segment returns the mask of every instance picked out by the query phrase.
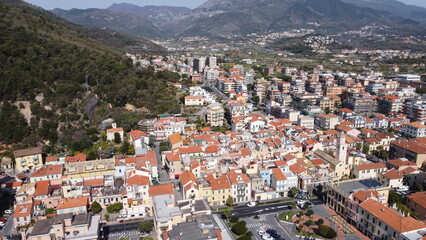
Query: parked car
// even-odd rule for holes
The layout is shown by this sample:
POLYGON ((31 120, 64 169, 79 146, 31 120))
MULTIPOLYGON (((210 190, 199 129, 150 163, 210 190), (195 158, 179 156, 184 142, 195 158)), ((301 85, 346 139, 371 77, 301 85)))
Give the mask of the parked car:
POLYGON ((277 234, 277 231, 273 229, 269 229, 265 231, 267 232, 265 233, 272 234, 277 234))
POLYGON ((141 233, 139 237, 141 238, 145 237, 149 237, 150 235, 149 234, 144 232, 145 233, 141 233))
POLYGON ((258 231, 259 235, 261 235, 262 236, 266 234, 265 231, 261 230, 258 231))
POLYGON ((0 227, 4 227, 6 224, 5 222, 0 222, 0 227))
POLYGON ((306 202, 306 200, 298 200, 297 203, 297 205, 304 205, 306 202))
POLYGON ((267 234, 266 234, 262 236, 262 239, 265 240, 273 240, 275 239, 267 234))
POLYGON ((1 217, 0 222, 7 222, 7 219, 3 218, 2 219, 1 217))
POLYGON ((7 214, 11 214, 14 212, 12 210, 8 209, 3 212, 7 214))
POLYGON ((276 238, 274 239, 279 238, 282 237, 277 233, 271 233, 271 235, 270 233, 271 237, 276 238))
POLYGON ((249 207, 253 207, 256 206, 256 203, 254 202, 250 202, 246 205, 249 207))
POLYGON ((396 191, 400 192, 401 191, 408 191, 409 189, 409 187, 407 186, 402 185, 404 186, 398 187, 397 186, 396 191))

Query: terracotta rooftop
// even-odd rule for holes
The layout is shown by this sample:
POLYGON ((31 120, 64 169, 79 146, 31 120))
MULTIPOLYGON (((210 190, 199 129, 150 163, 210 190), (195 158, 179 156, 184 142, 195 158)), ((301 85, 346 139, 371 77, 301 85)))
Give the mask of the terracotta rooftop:
POLYGON ((366 170, 377 169, 386 168, 386 165, 383 163, 372 163, 368 164, 362 164, 354 166, 357 168, 357 169, 363 171, 361 170, 366 170))
POLYGON ((88 204, 88 197, 82 197, 78 198, 64 198, 59 201, 56 209, 58 210, 71 208, 82 207, 86 207, 88 204))
POLYGON ((154 185, 150 186, 149 193, 150 197, 154 196, 170 194, 174 194, 174 190, 173 183, 170 183, 166 184, 154 185))
POLYGON ((369 212, 380 220, 384 222, 388 225, 397 230, 397 231, 402 233, 412 231, 419 229, 426 228, 426 225, 422 222, 418 221, 412 217, 402 217, 399 213, 380 203, 372 199, 368 199, 359 205, 364 209, 369 212))

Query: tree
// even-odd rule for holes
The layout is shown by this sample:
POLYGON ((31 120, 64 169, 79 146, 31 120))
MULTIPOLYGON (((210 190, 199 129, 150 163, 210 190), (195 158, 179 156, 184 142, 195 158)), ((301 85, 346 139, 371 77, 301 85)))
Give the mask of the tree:
POLYGON ((232 231, 237 235, 242 235, 246 233, 247 231, 246 222, 242 221, 237 222, 232 228, 232 231))
POLYGON ((328 107, 326 107, 324 111, 326 115, 327 114, 330 114, 331 113, 331 109, 328 107))
POLYGON ((127 141, 123 141, 121 146, 120 148, 120 152, 124 154, 129 154, 130 147, 130 143, 127 141))
POLYGON ((115 133, 114 134, 114 143, 118 144, 121 143, 121 137, 119 133, 117 132, 115 133))
POLYGON ((362 148, 362 143, 356 143, 356 148, 359 152, 362 148))
POLYGON ((406 215, 408 215, 411 211, 405 204, 399 203, 397 204, 396 205, 397 209, 404 213, 406 215))
POLYGON ((334 229, 333 229, 328 226, 324 225, 320 225, 318 230, 318 234, 323 237, 325 238, 334 239, 337 235, 337 234, 334 229))
POLYGON ((292 209, 296 209, 297 207, 297 206, 296 202, 292 202, 291 205, 290 205, 292 209))
POLYGON ((239 221, 239 217, 235 216, 231 216, 230 221, 231 223, 235 223, 239 221))
POLYGON ((89 151, 87 159, 88 158, 90 160, 95 160, 99 158, 99 155, 96 149, 91 149, 93 150, 89 151))
POLYGON ((115 203, 108 206, 107 207, 107 212, 110 213, 118 213, 123 207, 123 205, 120 201, 119 203, 115 203))
POLYGON ((314 213, 312 209, 308 209, 306 213, 306 214, 308 217, 313 215, 313 213, 314 213))
POLYGON ((227 221, 231 215, 231 211, 228 209, 224 211, 224 216, 226 217, 227 221))
POLYGON ((314 225, 314 222, 311 220, 309 220, 305 222, 306 227, 307 226, 311 226, 314 225))
POLYGON ((290 190, 291 196, 294 197, 298 194, 299 191, 298 190, 296 187, 292 187, 290 190))
POLYGON ((234 202, 234 198, 233 200, 232 196, 228 196, 226 203, 228 206, 232 206, 234 202))
MULTIPOLYGON (((26 120, 17 108, 11 104, 7 101, 4 101, 0 109, 0 141, 7 143, 16 143, 20 142, 30 133, 30 129, 26 120)), ((1 93, 0 96, 1 99, 1 93)), ((1 85, 4 86, 6 85, 1 85)))
POLYGON ((93 213, 97 214, 98 213, 102 211, 102 206, 96 201, 95 200, 92 204, 92 208, 91 208, 93 213))
POLYGON ((55 210, 53 209, 55 208, 47 208, 45 211, 45 213, 46 215, 53 214, 55 210))
POLYGON ((256 95, 252 97, 253 102, 257 105, 259 104, 260 100, 259 96, 256 95))
POLYGON ((389 205, 393 205, 394 203, 398 204, 403 202, 403 197, 399 194, 393 191, 389 191, 388 201, 389 205))
POLYGON ((107 222, 108 220, 109 222, 110 216, 109 214, 105 214, 104 217, 107 222))
POLYGON ((150 221, 146 222, 140 222, 138 226, 138 230, 141 232, 145 232, 147 233, 152 231, 153 227, 153 223, 150 221))
POLYGON ((251 236, 250 236, 244 235, 246 236, 242 236, 237 239, 238 240, 251 240, 252 239, 251 236))
POLYGON ((320 225, 324 224, 324 221, 321 217, 319 220, 318 218, 317 224, 320 225))

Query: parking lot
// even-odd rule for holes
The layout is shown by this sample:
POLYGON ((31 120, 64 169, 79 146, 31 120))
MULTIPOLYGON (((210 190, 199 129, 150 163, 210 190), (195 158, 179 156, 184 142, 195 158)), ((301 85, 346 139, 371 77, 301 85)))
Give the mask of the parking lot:
POLYGON ((280 235, 282 239, 291 240, 297 240, 296 236, 291 230, 287 229, 281 225, 281 223, 277 220, 276 215, 278 214, 276 211, 275 213, 271 213, 267 214, 259 215, 259 219, 255 219, 252 217, 248 217, 242 218, 240 219, 246 221, 247 225, 248 231, 250 231, 254 234, 252 238, 256 240, 263 240, 262 236, 259 233, 260 230, 265 231, 269 229, 273 229, 274 230, 280 235))

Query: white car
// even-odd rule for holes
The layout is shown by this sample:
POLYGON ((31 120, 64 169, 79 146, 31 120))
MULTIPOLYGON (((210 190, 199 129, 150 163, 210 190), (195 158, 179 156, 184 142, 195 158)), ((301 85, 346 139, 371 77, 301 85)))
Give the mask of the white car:
POLYGON ((400 192, 401 191, 408 191, 409 189, 409 187, 408 186, 404 186, 403 184, 403 186, 396 188, 396 191, 400 192))
POLYGON ((4 227, 6 224, 5 222, 0 222, 0 227, 4 227))
POLYGON ((265 240, 273 240, 275 239, 268 234, 264 234, 266 235, 262 235, 262 239, 265 240))
POLYGON ((256 203, 254 202, 250 202, 246 205, 249 207, 253 207, 256 206, 256 203))
POLYGON ((297 203, 297 205, 302 205, 303 206, 306 202, 306 200, 298 200, 297 203))
POLYGON ((14 212, 12 210, 8 209, 3 212, 7 214, 11 214, 14 212))
POLYGON ((266 234, 266 232, 262 230, 259 230, 258 233, 260 233, 258 234, 262 236, 266 234))

